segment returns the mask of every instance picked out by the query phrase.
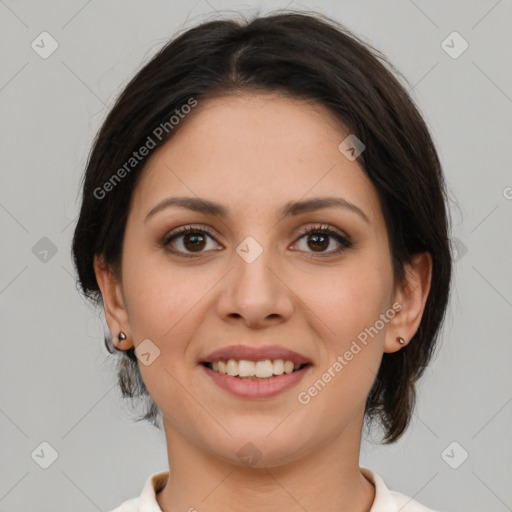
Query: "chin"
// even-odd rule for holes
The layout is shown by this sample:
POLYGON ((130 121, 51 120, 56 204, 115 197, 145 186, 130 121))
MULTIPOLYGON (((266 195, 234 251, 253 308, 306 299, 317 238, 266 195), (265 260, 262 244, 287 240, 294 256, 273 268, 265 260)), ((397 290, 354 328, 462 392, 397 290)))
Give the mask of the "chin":
POLYGON ((299 432, 294 433, 284 429, 279 433, 277 429, 272 432, 279 421, 273 423, 273 428, 267 429, 267 421, 263 427, 259 427, 257 423, 249 429, 235 431, 229 430, 233 437, 226 435, 210 444, 209 449, 216 456, 236 465, 261 469, 281 466, 293 462, 298 459, 305 450, 304 441, 304 436, 299 432))

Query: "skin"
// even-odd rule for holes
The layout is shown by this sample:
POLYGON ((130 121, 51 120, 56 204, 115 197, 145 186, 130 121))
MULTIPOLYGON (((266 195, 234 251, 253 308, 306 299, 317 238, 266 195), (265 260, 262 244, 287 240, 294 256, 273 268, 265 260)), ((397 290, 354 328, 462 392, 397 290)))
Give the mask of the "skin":
POLYGON ((365 512, 371 509, 376 490, 359 470, 359 454, 365 402, 384 354, 400 350, 399 335, 408 342, 418 329, 430 287, 432 263, 428 253, 418 255, 406 266, 407 284, 395 286, 387 231, 377 192, 356 161, 349 161, 337 148, 347 135, 325 107, 269 93, 222 97, 199 102, 170 140, 153 154, 134 193, 127 222, 120 280, 96 256, 95 269, 104 302, 106 319, 112 333, 125 332, 128 339, 114 342, 123 351, 149 338, 161 352, 149 366, 138 363, 150 395, 162 411, 171 473, 167 484, 156 497, 163 512, 236 510, 365 512), (222 390, 207 376, 198 361, 217 348, 237 344, 260 346, 277 344, 306 355, 314 364, 299 385, 268 399, 241 399, 222 390), (309 388, 349 347, 358 334, 374 324, 396 301, 403 307, 306 406, 298 402, 296 394, 309 388), (349 209, 329 208, 280 219, 279 212, 285 202, 332 195, 356 204, 367 215, 369 223, 349 209), (143 221, 150 210, 163 199, 173 196, 194 196, 222 203, 231 214, 225 219, 172 206, 143 221), (205 234, 198 250, 182 236, 166 249, 159 244, 172 229, 189 224, 211 227, 214 239, 205 234), (335 254, 340 245, 332 236, 322 246, 312 234, 301 237, 301 229, 326 224, 348 236, 354 245, 335 254), (261 255, 250 264, 240 257, 235 248, 249 235, 264 249, 261 255), (252 468, 241 462, 236 453, 250 441, 262 456, 252 468), (194 256, 188 259, 169 252, 169 247, 194 256))

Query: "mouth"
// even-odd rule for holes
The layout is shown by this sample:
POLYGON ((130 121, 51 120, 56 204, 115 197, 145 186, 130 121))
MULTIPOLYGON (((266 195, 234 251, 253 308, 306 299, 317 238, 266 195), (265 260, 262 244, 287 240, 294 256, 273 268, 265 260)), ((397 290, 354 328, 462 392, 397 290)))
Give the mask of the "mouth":
POLYGON ((212 353, 199 362, 205 372, 217 386, 226 391, 241 398, 268 398, 276 395, 290 388, 298 383, 313 366, 313 362, 299 353, 277 346, 271 346, 256 348, 240 345, 222 348, 212 353))
POLYGON ((294 373, 310 365, 310 363, 301 364, 288 360, 279 359, 271 360, 269 359, 260 361, 240 360, 228 359, 230 360, 222 360, 211 362, 203 362, 202 365, 209 369, 222 375, 226 375, 243 380, 267 380, 280 375, 294 373))

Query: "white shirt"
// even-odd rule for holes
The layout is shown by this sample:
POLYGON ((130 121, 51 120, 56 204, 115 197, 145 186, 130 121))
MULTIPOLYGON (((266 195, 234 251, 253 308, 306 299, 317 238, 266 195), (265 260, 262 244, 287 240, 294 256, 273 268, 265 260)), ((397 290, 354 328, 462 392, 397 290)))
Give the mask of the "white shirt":
MULTIPOLYGON (((376 473, 367 468, 359 467, 362 473, 375 487, 375 499, 369 512, 437 512, 400 493, 394 491, 390 491, 380 476, 376 473)), ((163 512, 156 501, 156 495, 165 485, 169 475, 169 470, 164 472, 154 473, 149 476, 144 485, 142 492, 138 497, 127 500, 110 512, 163 512)))

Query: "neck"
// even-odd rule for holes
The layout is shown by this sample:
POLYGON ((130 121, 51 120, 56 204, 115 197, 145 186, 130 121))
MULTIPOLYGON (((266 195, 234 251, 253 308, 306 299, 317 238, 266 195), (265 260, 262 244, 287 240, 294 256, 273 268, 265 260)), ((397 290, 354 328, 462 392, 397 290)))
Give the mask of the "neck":
POLYGON ((241 510, 252 511, 281 512, 285 510, 306 510, 310 512, 370 512, 375 496, 375 487, 361 473, 359 467, 359 451, 361 430, 345 431, 336 438, 285 464, 276 464, 271 467, 245 467, 200 449, 164 423, 168 449, 170 473, 166 486, 156 495, 158 503, 163 512, 193 511, 210 512, 229 512, 241 510), (354 433, 358 438, 355 444, 353 437, 354 433))

